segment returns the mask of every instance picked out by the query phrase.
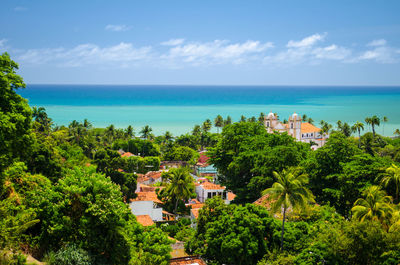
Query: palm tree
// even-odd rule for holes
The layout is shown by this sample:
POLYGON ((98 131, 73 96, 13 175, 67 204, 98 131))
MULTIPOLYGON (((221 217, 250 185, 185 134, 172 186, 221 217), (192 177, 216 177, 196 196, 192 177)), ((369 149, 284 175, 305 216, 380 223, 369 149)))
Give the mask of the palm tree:
POLYGON ((132 126, 130 125, 126 128, 125 133, 126 137, 129 139, 131 139, 134 135, 134 131, 132 126))
POLYGON ((211 121, 212 120, 208 119, 207 120, 203 122, 202 129, 204 132, 207 132, 211 129, 212 125, 211 121))
POLYGON ((387 221, 391 219, 393 211, 393 209, 391 206, 392 198, 389 196, 387 196, 385 191, 381 190, 379 186, 369 186, 362 194, 365 198, 361 198, 357 199, 351 211, 353 212, 355 218, 362 222, 366 220, 372 220, 379 221, 383 224, 387 225, 387 221))
POLYGON ((39 130, 44 132, 49 130, 51 125, 52 125, 52 121, 51 118, 49 118, 44 107, 38 107, 40 108, 34 107, 33 107, 32 111, 32 115, 33 119, 41 125, 40 129, 39 130))
POLYGON ((396 203, 399 203, 399 195, 400 177, 400 167, 394 164, 392 164, 392 166, 387 168, 386 170, 386 174, 383 178, 381 182, 386 188, 390 183, 392 183, 393 182, 396 188, 396 194, 395 192, 396 199, 396 203))
POLYGON ((145 125, 147 126, 144 126, 140 132, 142 137, 142 138, 149 139, 150 135, 151 135, 152 129, 149 125, 145 125))
POLYGON ((226 120, 224 122, 224 126, 229 125, 232 123, 232 120, 230 116, 227 116, 226 120))
POLYGON ((302 120, 304 121, 308 120, 306 119, 308 118, 306 114, 303 114, 302 116, 302 120))
POLYGON ((91 125, 90 121, 87 120, 89 119, 84 119, 83 126, 84 127, 87 129, 90 129, 92 127, 92 123, 91 125))
POLYGON ((308 119, 308 123, 313 124, 314 122, 314 121, 311 117, 309 118, 308 119))
POLYGON ((195 125, 192 131, 192 135, 197 136, 201 134, 201 129, 200 125, 195 125))
POLYGON ((246 117, 243 115, 241 115, 240 123, 241 122, 246 122, 246 117))
POLYGON ((357 130, 359 137, 359 142, 358 146, 360 149, 361 145, 361 130, 364 130, 364 124, 358 121, 351 127, 351 128, 353 132, 356 132, 357 130))
POLYGON ((400 130, 398 129, 396 129, 394 133, 395 135, 400 136, 400 130))
POLYGON ((169 142, 173 139, 173 135, 170 133, 172 132, 166 131, 164 135, 164 143, 168 143, 169 142))
POLYGON ((388 119, 385 115, 382 120, 383 122, 383 136, 384 134, 384 124, 388 122, 388 119))
POLYGON ((219 133, 219 128, 222 127, 223 127, 224 121, 222 116, 220 115, 219 115, 215 118, 214 123, 215 127, 217 127, 217 133, 219 133))
POLYGON ((288 170, 283 170, 280 174, 274 171, 273 174, 277 180, 272 186, 272 187, 263 191, 263 195, 268 194, 270 195, 270 199, 273 201, 272 205, 271 210, 275 212, 283 208, 283 218, 281 236, 281 249, 283 249, 284 229, 285 220, 286 216, 286 212, 289 207, 302 209, 306 208, 308 203, 314 201, 312 193, 305 186, 308 182, 308 176, 301 173, 299 168, 291 168, 288 170))
POLYGON ((170 197, 175 199, 174 213, 176 214, 177 210, 178 202, 181 200, 187 200, 193 196, 195 189, 194 182, 193 184, 193 179, 190 174, 188 168, 180 167, 182 168, 175 168, 171 169, 168 173, 168 178, 170 182, 165 191, 170 197))
POLYGON ((367 117, 365 120, 366 123, 371 125, 373 133, 374 138, 375 136, 375 126, 379 126, 380 124, 380 118, 375 115, 371 117, 367 117))
POLYGON ((258 118, 258 120, 260 124, 264 124, 265 118, 265 116, 266 118, 265 113, 261 112, 258 118))
POLYGON ((115 126, 112 124, 106 128, 106 132, 105 133, 108 139, 108 141, 110 144, 113 140, 115 135, 115 126))

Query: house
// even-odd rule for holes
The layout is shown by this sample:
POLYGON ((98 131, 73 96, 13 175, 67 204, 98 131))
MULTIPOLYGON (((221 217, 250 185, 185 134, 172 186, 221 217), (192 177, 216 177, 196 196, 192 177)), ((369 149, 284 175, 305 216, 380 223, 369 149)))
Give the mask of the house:
POLYGON ((146 184, 152 184, 160 182, 162 182, 162 180, 161 176, 163 171, 151 171, 147 172, 144 176, 148 178, 148 183, 146 184))
POLYGON ((308 122, 303 122, 300 116, 296 113, 292 114, 289 118, 287 123, 281 123, 276 114, 270 112, 264 119, 264 125, 268 133, 272 133, 277 132, 281 133, 285 132, 292 136, 298 141, 314 144, 310 147, 314 150, 324 145, 329 135, 321 134, 321 129, 308 122))
MULTIPOLYGON (((197 196, 198 201, 202 203, 204 203, 206 199, 212 198, 215 196, 220 196, 224 200, 226 204, 227 204, 231 203, 228 197, 228 193, 225 186, 221 186, 217 184, 211 183, 207 181, 204 182, 200 184, 196 184, 196 188, 195 189, 197 196)), ((233 197, 232 195, 231 198, 233 197)))
POLYGON ((161 221, 163 220, 163 216, 162 209, 159 205, 163 203, 157 198, 157 194, 153 191, 150 192, 137 192, 137 198, 131 200, 129 204, 129 206, 133 214, 137 216, 140 215, 146 215, 150 216, 151 220, 156 221, 161 221))
POLYGON ((206 154, 207 151, 203 151, 199 152, 200 155, 198 161, 195 166, 195 170, 198 176, 199 175, 201 177, 209 176, 215 178, 217 175, 217 170, 214 166, 209 164, 208 162, 209 158, 206 154))
POLYGON ((124 158, 135 156, 135 155, 129 152, 126 152, 122 154, 121 157, 126 157, 124 158))
POLYGON ((188 256, 186 257, 174 258, 170 259, 169 265, 207 265, 200 257, 196 256, 188 256))

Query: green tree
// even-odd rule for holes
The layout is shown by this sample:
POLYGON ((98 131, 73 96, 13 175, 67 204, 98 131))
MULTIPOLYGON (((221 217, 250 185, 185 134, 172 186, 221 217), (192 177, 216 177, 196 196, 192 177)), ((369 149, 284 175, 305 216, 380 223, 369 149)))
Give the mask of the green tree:
POLYGON ((273 199, 271 210, 275 212, 283 210, 282 228, 281 235, 281 248, 283 251, 284 232, 284 228, 286 216, 286 212, 290 206, 292 208, 306 209, 308 203, 314 201, 313 196, 310 190, 308 190, 305 186, 308 182, 308 176, 305 174, 300 172, 300 169, 293 168, 286 170, 284 170, 280 173, 274 172, 274 175, 277 181, 273 184, 271 188, 265 190, 262 194, 269 194, 272 201, 273 199))
POLYGON ((389 122, 388 121, 388 119, 385 115, 382 120, 383 126, 383 135, 385 135, 384 131, 384 127, 385 123, 389 122))
POLYGON ((400 129, 396 129, 394 133, 394 135, 400 136, 400 129))
POLYGON ((399 196, 400 176, 400 167, 394 164, 386 169, 386 174, 383 178, 381 182, 386 188, 390 183, 393 183, 395 186, 395 202, 398 203, 399 203, 399 196))
POLYGON ((212 125, 211 120, 207 119, 207 120, 203 122, 202 127, 203 132, 207 132, 211 129, 212 125))
POLYGON ((42 132, 48 135, 50 131, 50 126, 52 125, 52 121, 48 116, 44 107, 38 107, 40 108, 34 107, 33 106, 32 113, 33 119, 40 125, 38 129, 38 131, 42 132))
POLYGON ((147 126, 143 127, 141 131, 140 130, 141 136, 141 137, 148 140, 150 137, 152 130, 152 129, 149 125, 145 125, 147 126))
POLYGON ((391 206, 392 198, 389 196, 387 196, 385 191, 381 190, 379 186, 371 186, 362 193, 365 198, 359 198, 354 204, 352 211, 355 218, 361 221, 369 220, 376 221, 380 221, 383 225, 387 225, 391 218, 392 217, 393 209, 391 206))
POLYGON ((195 136, 199 136, 201 133, 201 129, 200 125, 195 125, 192 131, 192 135, 195 136))
POLYGON ((380 118, 375 115, 371 117, 367 117, 365 120, 366 123, 370 125, 371 125, 373 134, 374 138, 376 134, 375 131, 375 126, 379 126, 380 124, 380 118))
POLYGON ((168 171, 167 177, 170 182, 165 189, 162 190, 162 196, 167 199, 174 201, 174 213, 177 213, 178 204, 180 201, 195 197, 195 188, 194 184, 193 179, 190 174, 188 168, 180 167, 182 168, 174 168, 168 171))
POLYGON ((214 123, 214 124, 217 129, 217 133, 219 133, 219 128, 223 127, 224 121, 222 116, 220 115, 219 115, 215 118, 214 123))
POLYGON ((197 230, 195 234, 185 246, 185 249, 190 253, 197 255, 201 255, 211 264, 236 264, 240 265, 249 264, 256 264, 266 254, 277 246, 279 241, 277 234, 279 227, 276 220, 271 217, 265 208, 249 204, 243 206, 234 204, 226 205, 221 198, 217 196, 206 201, 205 205, 200 211, 198 219, 197 230))
POLYGON ((132 126, 130 125, 126 128, 125 133, 127 139, 131 139, 134 135, 134 131, 132 126))
POLYGON ((358 121, 351 127, 351 128, 353 132, 358 132, 359 140, 358 148, 359 147, 360 149, 361 145, 361 130, 364 130, 364 124, 358 121))
POLYGON ((232 120, 230 116, 227 116, 226 120, 224 120, 224 126, 232 124, 232 120))
POLYGON ((0 195, 1 193, 2 183, 1 181, 3 178, 2 174, 3 170, 17 160, 22 159, 26 156, 32 142, 32 135, 30 134, 31 124, 31 118, 32 112, 26 100, 16 93, 17 89, 25 88, 25 84, 20 76, 15 73, 18 68, 18 64, 11 60, 8 53, 3 53, 0 57, 0 143, 0 195))
POLYGON ((265 113, 261 112, 258 118, 258 120, 260 124, 264 124, 265 117, 266 117, 265 113))
POLYGON ((166 131, 164 135, 164 140, 165 142, 163 143, 168 143, 173 139, 173 135, 170 133, 172 132, 166 131))

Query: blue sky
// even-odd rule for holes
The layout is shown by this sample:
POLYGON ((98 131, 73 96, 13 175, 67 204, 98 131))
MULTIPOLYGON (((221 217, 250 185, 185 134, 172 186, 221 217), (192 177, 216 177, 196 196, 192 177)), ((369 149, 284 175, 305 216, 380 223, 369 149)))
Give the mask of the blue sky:
POLYGON ((0 52, 7 51, 20 65, 20 73, 27 83, 80 84, 170 84, 305 85, 400 85, 400 0, 308 1, 250 1, 223 0, 181 1, 105 1, 3 0, 0 12, 0 52))

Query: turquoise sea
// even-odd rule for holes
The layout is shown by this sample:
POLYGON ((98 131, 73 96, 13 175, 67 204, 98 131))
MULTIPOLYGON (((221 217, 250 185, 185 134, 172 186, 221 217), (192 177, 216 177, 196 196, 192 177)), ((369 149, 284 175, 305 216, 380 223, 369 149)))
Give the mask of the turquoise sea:
POLYGON ((400 128, 400 87, 375 87, 279 86, 172 86, 128 85, 124 86, 116 85, 27 85, 27 88, 19 91, 22 96, 28 99, 31 106, 43 106, 56 125, 67 125, 73 120, 81 121, 86 118, 96 127, 105 127, 113 123, 116 127, 124 128, 132 124, 137 134, 144 125, 150 125, 157 136, 168 130, 176 136, 190 131, 195 124, 200 124, 207 118, 212 120, 219 114, 225 117, 229 114, 234 121, 239 120, 241 115, 258 117, 260 112, 269 113, 270 111, 278 113, 281 119, 287 118, 294 112, 311 117, 317 125, 321 119, 334 124, 338 120, 351 123, 358 121, 364 121, 365 117, 375 115, 380 117, 387 116, 389 121, 377 129, 378 133, 392 136, 395 129, 400 128))

